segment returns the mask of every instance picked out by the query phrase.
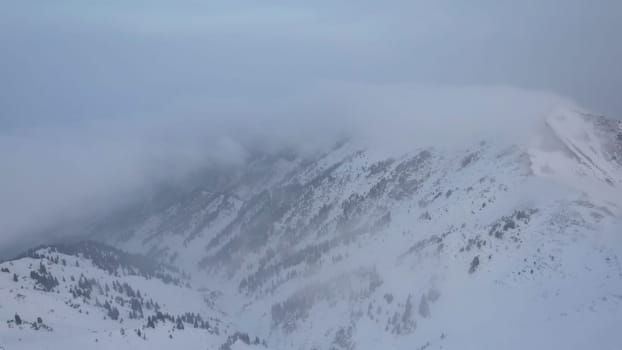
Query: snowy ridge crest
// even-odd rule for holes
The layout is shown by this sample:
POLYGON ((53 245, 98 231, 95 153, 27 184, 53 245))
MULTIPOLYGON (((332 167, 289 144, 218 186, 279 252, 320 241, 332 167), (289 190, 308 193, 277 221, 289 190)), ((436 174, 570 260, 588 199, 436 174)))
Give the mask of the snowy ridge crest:
POLYGON ((545 130, 535 138, 532 147, 528 150, 531 160, 531 170, 537 175, 554 179, 584 193, 593 201, 607 208, 617 215, 622 215, 622 122, 562 107, 549 115, 545 121, 545 130))

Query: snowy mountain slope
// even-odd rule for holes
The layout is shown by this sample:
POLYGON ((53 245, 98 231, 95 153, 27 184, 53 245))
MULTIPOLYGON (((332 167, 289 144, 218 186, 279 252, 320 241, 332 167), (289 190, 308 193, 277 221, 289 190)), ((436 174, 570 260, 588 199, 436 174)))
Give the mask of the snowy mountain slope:
POLYGON ((602 348, 616 348, 622 341, 612 328, 622 320, 620 256, 622 244, 617 191, 621 190, 620 123, 561 109, 546 119, 542 130, 531 136, 537 140, 527 146, 506 144, 502 141, 481 141, 463 148, 405 150, 397 155, 367 149, 352 142, 341 144, 327 153, 311 159, 259 156, 244 169, 238 169, 216 197, 212 188, 199 188, 191 197, 124 229, 123 241, 108 235, 107 241, 141 253, 159 252, 168 261, 191 271, 196 283, 218 283, 224 296, 218 301, 249 329, 267 338, 274 348, 326 349, 409 348, 575 348, 598 344, 602 348), (520 322, 522 333, 507 325, 520 322))
POLYGON ((233 344, 235 332, 229 323, 221 321, 224 315, 210 300, 210 293, 193 290, 180 275, 161 267, 157 268, 144 258, 128 255, 118 250, 90 242, 82 242, 77 244, 50 246, 34 249, 16 259, 0 263, 0 317, 5 325, 0 328, 0 347, 7 349, 59 349, 90 348, 97 349, 124 348, 145 349, 182 347, 216 349, 228 341, 233 344))
MULTIPOLYGON (((190 291, 210 289, 210 306, 204 312, 262 339, 273 349, 551 349, 620 349, 622 337, 615 329, 622 321, 622 228, 619 191, 622 186, 622 136, 619 122, 562 108, 545 119, 528 144, 512 144, 504 140, 475 141, 469 145, 391 151, 370 149, 355 140, 339 144, 324 154, 304 157, 293 154, 255 155, 245 166, 204 170, 203 180, 194 191, 167 194, 88 227, 90 237, 177 267, 191 284, 190 291)), ((176 305, 175 313, 185 312, 184 305, 176 305)))
POLYGON ((546 131, 534 138, 534 145, 528 150, 532 161, 532 170, 539 176, 551 177, 576 189, 585 193, 593 201, 607 208, 620 216, 622 212, 622 122, 594 116, 574 110, 560 109, 550 115, 546 120, 546 131))

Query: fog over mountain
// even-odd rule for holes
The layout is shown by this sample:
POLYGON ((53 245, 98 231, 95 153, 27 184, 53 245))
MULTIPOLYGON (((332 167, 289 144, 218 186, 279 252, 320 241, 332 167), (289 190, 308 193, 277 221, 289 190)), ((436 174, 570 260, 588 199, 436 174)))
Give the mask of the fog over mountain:
POLYGON ((160 1, 93 4, 71 1, 49 4, 9 0, 0 16, 0 42, 5 51, 0 60, 1 139, 3 172, 1 182, 2 242, 65 217, 74 217, 80 209, 96 207, 166 177, 182 175, 210 158, 232 161, 241 159, 248 148, 276 149, 283 146, 311 150, 355 134, 376 138, 380 144, 396 140, 395 134, 411 139, 449 139, 483 129, 504 134, 541 116, 562 95, 593 112, 606 112, 613 117, 622 115, 622 107, 614 92, 622 90, 621 45, 614 38, 620 30, 620 2, 547 1, 523 4, 488 2, 475 3, 418 1, 317 3, 239 2, 160 1))
POLYGON ((72 346, 61 339, 75 339, 80 346, 151 348, 184 347, 297 349, 448 348, 618 348, 622 340, 612 330, 622 318, 621 288, 622 176, 622 41, 622 2, 613 0, 475 1, 316 1, 312 2, 156 0, 90 2, 67 0, 50 3, 7 0, 0 11, 0 257, 4 274, 0 273, 0 300, 16 300, 11 306, 0 301, 0 349, 72 346), (530 337, 521 339, 502 323, 524 325, 530 337), (487 302, 515 301, 495 311, 487 302), (177 302, 166 293, 187 295, 187 302, 177 302), (541 332, 551 326, 555 335, 573 333, 560 339, 541 332), (493 326, 494 335, 481 331, 493 326))
POLYGON ((29 128, 6 133, 2 140, 2 148, 11 151, 2 154, 2 162, 8 171, 2 173, 2 226, 4 243, 29 231, 45 231, 46 225, 53 225, 122 204, 133 196, 146 195, 156 186, 164 183, 182 185, 187 174, 210 163, 240 163, 246 161, 250 153, 259 151, 271 153, 287 150, 305 154, 324 151, 343 139, 349 138, 365 142, 380 150, 460 143, 473 139, 490 137, 525 139, 543 117, 557 106, 571 103, 550 93, 529 91, 506 87, 372 86, 333 84, 307 92, 302 96, 287 96, 284 101, 248 101, 242 105, 232 104, 198 115, 177 115, 126 120, 94 120, 68 125, 29 128))

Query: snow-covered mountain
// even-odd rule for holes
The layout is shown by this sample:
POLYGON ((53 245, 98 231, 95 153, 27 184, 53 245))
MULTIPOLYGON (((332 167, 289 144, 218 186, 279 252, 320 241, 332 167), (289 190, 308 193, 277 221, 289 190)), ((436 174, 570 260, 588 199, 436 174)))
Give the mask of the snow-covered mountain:
POLYGON ((102 349, 121 348, 144 349, 195 348, 200 344, 201 348, 220 349, 241 348, 265 348, 265 342, 233 329, 233 325, 226 321, 226 314, 213 303, 214 291, 193 289, 185 277, 175 269, 161 265, 143 257, 129 254, 96 242, 81 242, 72 244, 46 246, 33 249, 15 259, 0 263, 0 313, 6 323, 0 331, 0 349, 102 349))
POLYGON ((246 165, 205 169, 202 182, 194 191, 181 193, 163 192, 152 201, 125 210, 86 227, 90 238, 156 260, 175 283, 167 285, 161 275, 136 273, 135 268, 99 266, 94 257, 57 248, 45 248, 1 265, 11 270, 0 279, 2 300, 16 300, 2 305, 0 317, 9 321, 0 334, 10 348, 36 348, 53 340, 60 345, 72 337, 89 346, 137 346, 156 343, 161 347, 217 348, 238 332, 256 337, 273 349, 620 349, 622 336, 618 331, 622 318, 622 123, 566 108, 552 113, 524 144, 513 144, 505 140, 477 140, 468 145, 406 149, 399 152, 371 149, 356 140, 341 143, 323 154, 303 157, 293 153, 255 155, 246 165), (149 327, 146 317, 154 312, 142 305, 142 317, 129 318, 131 299, 111 286, 126 283, 157 303, 176 320, 149 327), (201 316, 211 326, 196 329, 185 323, 183 332, 175 328, 177 318, 188 311, 201 316), (29 274, 42 266, 60 282, 48 293, 29 274), (83 279, 100 281, 90 298, 67 296, 83 279), (59 332, 40 337, 35 320, 44 310, 43 322, 59 332), (124 324, 109 319, 105 301, 124 315, 124 324), (34 326, 12 324, 15 312, 34 326), (126 335, 139 329, 151 342, 126 335), (11 282, 12 273, 18 274, 18 282, 11 282), (126 299, 119 307, 116 297, 126 299))

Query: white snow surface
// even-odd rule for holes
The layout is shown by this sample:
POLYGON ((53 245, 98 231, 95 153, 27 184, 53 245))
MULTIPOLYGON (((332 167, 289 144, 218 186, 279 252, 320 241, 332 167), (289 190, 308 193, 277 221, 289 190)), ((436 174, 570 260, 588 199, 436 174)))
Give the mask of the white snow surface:
POLYGON ((3 269, 9 269, 0 273, 0 314, 3 324, 0 328, 0 349, 160 349, 183 348, 219 349, 233 331, 230 324, 221 321, 224 314, 208 301, 211 293, 198 291, 182 284, 165 283, 159 278, 129 274, 123 268, 111 273, 92 264, 90 260, 80 256, 67 255, 45 248, 37 251, 41 258, 25 257, 0 264, 3 269), (194 328, 192 324, 185 324, 184 329, 177 329, 175 322, 159 322, 152 328, 146 325, 146 315, 155 315, 156 311, 144 309, 145 317, 131 318, 130 296, 112 288, 114 282, 128 285, 135 291, 140 291, 142 299, 157 303, 160 311, 174 315, 189 312, 200 314, 210 324, 209 328, 194 328), (47 292, 30 277, 31 271, 38 271, 42 263, 47 271, 58 279, 59 285, 47 292), (89 297, 72 295, 71 289, 77 287, 82 277, 96 281, 89 297), (120 311, 118 320, 111 319, 101 304, 107 301, 120 311), (15 314, 22 318, 21 326, 15 323, 15 314), (103 288, 108 285, 109 290, 103 288))

